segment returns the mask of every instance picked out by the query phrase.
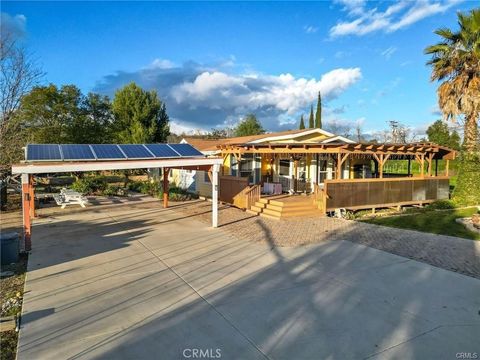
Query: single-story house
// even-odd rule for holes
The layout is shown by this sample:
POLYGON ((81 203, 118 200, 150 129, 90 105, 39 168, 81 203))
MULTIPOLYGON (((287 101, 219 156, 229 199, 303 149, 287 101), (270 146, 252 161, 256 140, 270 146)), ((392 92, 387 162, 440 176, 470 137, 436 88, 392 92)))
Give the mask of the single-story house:
MULTIPOLYGON (((322 129, 313 129, 295 130, 257 135, 213 140, 185 137, 181 142, 190 144, 207 156, 220 156, 223 160, 220 179, 220 190, 223 181, 232 182, 233 177, 244 183, 239 188, 258 186, 262 194, 290 193, 319 194, 324 197, 324 210, 334 207, 367 208, 374 206, 380 207, 401 204, 430 202, 442 198, 448 198, 448 161, 455 158, 455 150, 429 143, 396 144, 358 143, 343 136, 336 135, 322 129), (385 174, 384 169, 385 162, 393 160, 408 160, 408 171, 404 174, 385 174), (415 176, 411 173, 411 160, 420 163, 421 172, 415 176), (438 174, 438 160, 446 160, 447 166, 444 174, 438 174), (333 201, 333 195, 340 187, 343 201, 339 200, 338 192, 333 201), (442 181, 440 185, 427 180, 434 178, 442 181), (380 198, 374 194, 379 191, 384 195, 380 198), (408 182, 425 178, 423 182, 408 182), (410 190, 402 189, 408 183, 410 190), (378 188, 380 183, 382 179, 382 191, 378 188), (427 190, 433 185, 436 190, 427 190), (373 185, 366 186, 375 183, 377 187, 375 191, 373 185), (398 194, 390 199, 392 193, 398 194), (442 180, 439 175, 445 175, 442 180), (385 185, 388 177, 389 184, 385 185)), ((208 198, 211 192, 209 172, 176 170, 171 179, 180 185, 208 198)))

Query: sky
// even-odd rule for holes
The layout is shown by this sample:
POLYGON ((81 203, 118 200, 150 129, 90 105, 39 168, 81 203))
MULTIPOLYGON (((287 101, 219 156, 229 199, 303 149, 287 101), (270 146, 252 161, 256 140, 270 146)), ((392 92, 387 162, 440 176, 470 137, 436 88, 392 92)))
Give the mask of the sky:
POLYGON ((14 32, 45 72, 43 84, 75 84, 85 93, 92 91, 113 96, 116 90, 133 81, 146 89, 155 89, 166 104, 174 132, 188 132, 233 126, 248 113, 255 113, 267 130, 278 131, 298 128, 300 114, 308 116, 311 104, 315 105, 318 92, 322 93, 324 122, 354 127, 359 123, 365 133, 386 129, 388 121, 397 120, 420 134, 431 123, 440 117, 436 95, 437 84, 430 82, 430 71, 423 50, 440 39, 432 31, 441 27, 457 28, 456 11, 468 11, 479 3, 456 0, 428 0, 390 1, 338 0, 330 2, 52 2, 1 1, 1 30, 14 32))

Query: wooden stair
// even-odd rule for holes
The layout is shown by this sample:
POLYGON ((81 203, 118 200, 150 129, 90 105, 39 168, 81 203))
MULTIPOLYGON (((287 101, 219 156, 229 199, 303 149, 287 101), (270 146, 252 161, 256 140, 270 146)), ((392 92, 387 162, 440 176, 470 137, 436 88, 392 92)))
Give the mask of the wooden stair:
POLYGON ((249 210, 249 212, 268 218, 275 219, 298 217, 314 217, 321 216, 322 214, 317 205, 314 204, 314 199, 312 196, 300 195, 294 195, 292 196, 286 195, 260 198, 249 210))

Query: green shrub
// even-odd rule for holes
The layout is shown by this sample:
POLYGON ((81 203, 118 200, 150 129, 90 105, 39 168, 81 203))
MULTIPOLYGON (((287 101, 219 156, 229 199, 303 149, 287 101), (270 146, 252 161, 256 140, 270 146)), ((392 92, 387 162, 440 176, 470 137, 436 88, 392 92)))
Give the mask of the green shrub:
POLYGON ((72 184, 71 188, 76 191, 80 193, 85 195, 89 195, 101 193, 107 188, 108 184, 104 177, 100 176, 95 177, 85 177, 77 180, 72 184))
POLYGON ((454 202, 450 200, 438 200, 434 202, 427 205, 425 208, 429 210, 436 210, 449 209, 453 209, 456 207, 454 202))
POLYGON ((106 189, 102 192, 103 195, 108 196, 126 196, 126 192, 124 188, 120 186, 112 185, 109 184, 106 189))
MULTIPOLYGON (((129 190, 146 194, 159 198, 163 198, 163 190, 161 185, 157 182, 145 182, 137 181, 135 182, 130 182, 127 187, 129 190)), ((169 199, 172 201, 184 201, 198 198, 198 196, 187 191, 172 184, 169 188, 169 199)))
POLYGON ((456 185, 452 195, 452 198, 457 205, 480 205, 480 153, 462 153, 458 165, 458 176, 456 185))

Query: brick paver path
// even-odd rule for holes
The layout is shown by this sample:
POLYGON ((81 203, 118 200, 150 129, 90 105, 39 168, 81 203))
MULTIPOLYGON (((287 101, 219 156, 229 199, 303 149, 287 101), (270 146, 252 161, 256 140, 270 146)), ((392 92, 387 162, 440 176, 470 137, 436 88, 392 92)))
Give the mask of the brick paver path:
MULTIPOLYGON (((334 240, 346 240, 430 264, 437 267, 475 277, 480 279, 480 241, 476 241, 447 236, 393 228, 347 220, 323 217, 286 219, 280 221, 268 219, 250 214, 230 206, 219 206, 219 224, 222 228, 241 240, 269 242, 272 246, 294 246, 310 244, 334 240)), ((206 201, 175 204, 172 209, 188 216, 193 216, 205 222, 211 222, 211 203, 206 201)))

